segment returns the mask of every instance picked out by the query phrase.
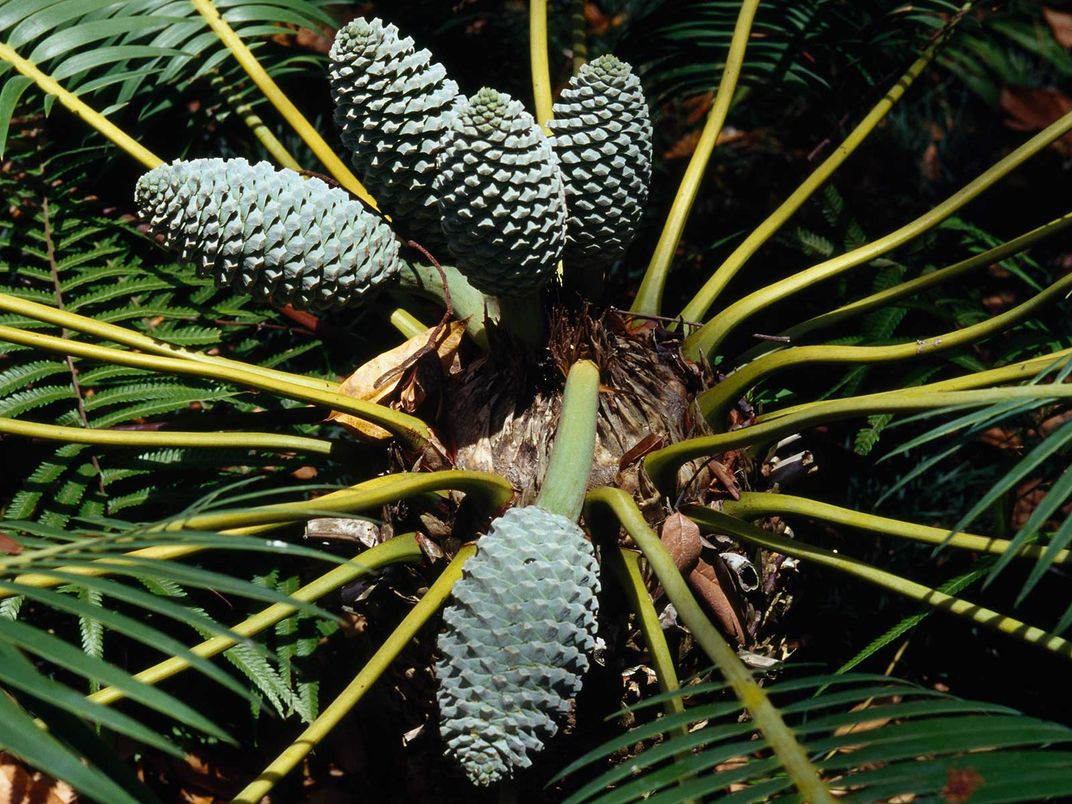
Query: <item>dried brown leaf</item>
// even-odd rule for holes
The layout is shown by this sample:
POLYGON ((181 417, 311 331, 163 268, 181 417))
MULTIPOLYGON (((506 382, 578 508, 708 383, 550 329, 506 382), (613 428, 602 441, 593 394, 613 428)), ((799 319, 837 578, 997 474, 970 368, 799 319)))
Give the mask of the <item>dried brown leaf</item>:
MULTIPOLYGON (((1040 88, 1006 87, 1002 89, 1000 102, 1003 110, 1008 116, 1007 125, 1013 129, 1023 131, 1040 131, 1072 110, 1072 98, 1054 89, 1040 88)), ((1055 147, 1066 155, 1072 154, 1072 136, 1067 135, 1055 143, 1055 147)))
POLYGON ((622 471, 651 452, 665 445, 666 440, 663 436, 651 433, 625 452, 622 456, 619 462, 619 471, 622 471))
POLYGON ((702 547, 699 527, 691 520, 679 513, 675 512, 668 517, 663 524, 660 535, 660 539, 672 557, 678 570, 684 574, 690 572, 698 563, 702 547))
POLYGON ((731 586, 724 587, 714 566, 707 562, 700 560, 687 578, 693 590, 714 617, 716 624, 724 634, 738 645, 746 643, 746 633, 736 609, 726 590, 728 588, 731 594, 735 594, 731 586))
POLYGON ((0 552, 9 555, 18 555, 23 551, 23 547, 12 537, 4 532, 0 532, 0 552))
POLYGON ((40 771, 32 771, 11 755, 5 752, 0 752, 0 802, 7 804, 73 804, 79 798, 76 792, 64 782, 55 779, 40 771))
POLYGON ((1050 27, 1057 42, 1067 48, 1072 48, 1072 13, 1064 11, 1060 11, 1047 7, 1043 7, 1043 16, 1050 27))
MULTIPOLYGON (((430 328, 425 332, 411 338, 401 345, 380 355, 365 363, 341 383, 338 391, 343 395, 372 402, 381 403, 397 391, 405 372, 390 373, 405 364, 407 360, 426 346, 434 328, 430 328), (387 380, 377 385, 386 376, 387 380)), ((389 439, 391 435, 387 430, 352 415, 333 411, 327 418, 362 436, 377 440, 389 439)), ((451 322, 448 334, 439 345, 437 352, 443 372, 450 372, 465 329, 464 322, 451 322)), ((410 381, 403 390, 405 398, 401 401, 406 410, 412 410, 423 401, 419 384, 410 381)))
POLYGON ((735 500, 740 500, 740 487, 733 473, 722 463, 716 460, 709 461, 709 467, 723 489, 735 500))

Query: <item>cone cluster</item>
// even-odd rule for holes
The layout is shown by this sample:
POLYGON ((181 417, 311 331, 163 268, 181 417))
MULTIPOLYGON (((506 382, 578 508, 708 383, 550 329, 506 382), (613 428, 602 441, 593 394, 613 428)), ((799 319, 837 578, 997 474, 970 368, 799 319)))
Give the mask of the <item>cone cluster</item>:
POLYGON ((251 165, 243 159, 198 159, 159 166, 140 177, 134 197, 142 215, 173 250, 219 284, 244 291, 265 302, 316 311, 336 309, 363 303, 398 276, 401 268, 398 243, 389 227, 341 190, 288 170, 277 170, 265 162, 251 165))
MULTIPOLYGON (((376 19, 355 19, 339 30, 331 50, 329 74, 337 127, 357 172, 399 232, 455 265, 479 291, 500 297, 530 296, 551 281, 563 256, 576 269, 601 269, 623 256, 643 215, 651 169, 652 126, 639 81, 627 64, 607 55, 587 64, 563 91, 550 126, 554 136, 547 138, 518 101, 487 87, 466 100, 441 65, 394 26, 376 19)), ((385 225, 343 194, 316 180, 237 160, 195 160, 152 170, 139 184, 138 201, 156 229, 215 280, 276 302, 320 311, 360 303, 399 272, 398 251, 385 225)))
POLYGON ((444 614, 444 627, 437 644, 444 658, 436 664, 442 733, 450 752, 476 785, 490 785, 531 764, 531 757, 557 730, 556 719, 566 714, 588 668, 587 655, 595 646, 598 575, 593 549, 578 525, 566 517, 532 506, 512 509, 494 521, 488 533, 480 538, 477 554, 466 565, 464 578, 455 585, 453 601, 444 614))
POLYGON ((563 92, 555 111, 554 137, 546 138, 519 102, 486 87, 468 99, 459 96, 456 86, 426 50, 415 50, 412 40, 378 20, 357 19, 340 30, 332 47, 331 86, 337 104, 336 119, 343 142, 351 149, 354 168, 399 226, 410 227, 433 253, 442 248, 475 287, 492 295, 515 297, 531 294, 549 282, 563 256, 578 268, 603 268, 622 256, 640 222, 650 180, 652 135, 648 109, 638 80, 628 65, 609 55, 588 63, 563 92))

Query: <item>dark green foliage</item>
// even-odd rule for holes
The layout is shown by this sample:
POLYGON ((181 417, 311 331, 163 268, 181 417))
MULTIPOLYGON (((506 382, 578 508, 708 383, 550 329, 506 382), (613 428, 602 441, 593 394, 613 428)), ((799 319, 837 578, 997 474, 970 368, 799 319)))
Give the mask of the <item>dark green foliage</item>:
MULTIPOLYGON (((297 341, 277 336, 290 329, 274 313, 241 294, 216 289, 211 279, 197 279, 193 269, 144 261, 137 256, 150 248, 140 237, 114 221, 95 214, 90 207, 58 192, 54 197, 26 196, 25 218, 16 240, 8 240, 9 257, 0 267, 0 280, 13 294, 49 305, 57 302, 52 263, 65 309, 131 327, 183 346, 220 349, 225 355, 254 357, 275 366, 318 347, 312 336, 297 341)), ((111 427, 168 425, 180 429, 197 429, 197 421, 261 422, 270 429, 267 417, 257 412, 265 403, 278 413, 293 405, 254 398, 227 385, 121 367, 75 361, 79 394, 75 395, 70 368, 64 358, 10 345, 0 356, 0 415, 71 426, 111 427)), ((79 445, 43 446, 22 452, 25 481, 6 509, 9 517, 41 519, 59 526, 74 517, 122 514, 126 516, 171 510, 192 500, 206 488, 259 472, 258 466, 298 465, 295 459, 270 458, 242 451, 201 451, 181 449, 154 449, 134 454, 79 445)), ((57 335, 60 331, 18 316, 0 313, 0 324, 57 335)))
MULTIPOLYGON (((742 74, 742 82, 764 93, 818 93, 847 79, 862 79, 869 87, 884 80, 886 69, 904 69, 904 53, 913 53, 944 24, 943 16, 956 12, 960 4, 944 0, 927 0, 907 6, 895 0, 868 0, 861 2, 822 0, 806 3, 780 0, 760 3, 742 74)), ((718 79, 740 6, 736 0, 665 0, 632 25, 633 35, 622 46, 630 58, 649 66, 645 73, 646 87, 660 99, 709 91, 718 79)))
MULTIPOLYGON (((848 674, 807 676, 776 681, 766 689, 834 789, 846 787, 853 802, 885 800, 901 795, 936 796, 964 788, 972 801, 1027 801, 1072 794, 1072 777, 1066 772, 1072 761, 1072 729, 1024 716, 1008 708, 986 703, 966 701, 883 676, 848 674), (863 727, 876 721, 884 721, 880 728, 863 727)), ((567 802, 670 802, 724 795, 720 800, 792 800, 792 783, 750 721, 742 720, 739 702, 726 698, 725 683, 695 685, 670 695, 684 698, 687 710, 634 728, 574 762, 562 774, 569 774, 608 757, 612 752, 641 743, 646 749, 576 790, 567 802), (691 729, 685 737, 676 730, 683 725, 691 729)), ((671 696, 649 698, 639 709, 649 709, 671 696)))
MULTIPOLYGON (((110 3, 81 0, 13 0, 0 5, 0 39, 106 115, 127 107, 136 108, 138 121, 174 108, 180 103, 181 91, 192 80, 219 73, 222 87, 230 87, 242 71, 191 3, 172 0, 126 0, 110 3)), ((241 37, 248 38, 271 73, 282 74, 303 66, 310 57, 263 46, 267 36, 291 32, 287 24, 315 28, 333 23, 323 9, 330 3, 318 0, 231 0, 220 4, 223 15, 241 37)), ((3 151, 13 111, 31 82, 0 61, 0 156, 3 151)), ((43 108, 50 111, 55 99, 47 96, 43 108)))

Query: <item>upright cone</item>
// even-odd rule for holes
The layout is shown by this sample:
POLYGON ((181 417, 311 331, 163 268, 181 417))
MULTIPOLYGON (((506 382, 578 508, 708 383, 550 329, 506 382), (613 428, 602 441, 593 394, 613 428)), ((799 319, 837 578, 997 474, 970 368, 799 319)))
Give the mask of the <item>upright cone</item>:
POLYGON ((435 186, 439 199, 442 228, 457 266, 477 289, 492 295, 518 297, 534 293, 551 280, 565 244, 566 210, 561 173, 549 142, 521 103, 492 89, 483 88, 460 108, 445 136, 438 160, 439 172, 435 186))
POLYGON ((466 565, 464 578, 454 586, 454 600, 444 614, 444 629, 437 644, 444 657, 436 666, 442 734, 449 749, 475 784, 490 785, 531 764, 531 758, 557 730, 556 719, 566 714, 588 668, 587 654, 595 647, 598 577, 593 548, 578 525, 566 517, 531 506, 508 510, 479 541, 477 554, 466 565))
POLYGON ((608 54, 584 65, 563 91, 553 110, 554 117, 550 124, 565 183, 569 219, 565 258, 569 266, 605 266, 621 256, 629 245, 640 222, 647 199, 651 171, 652 129, 648 108, 639 81, 629 65, 608 54))
POLYGON ((455 107, 461 101, 457 86, 426 49, 416 50, 412 38, 399 36, 398 29, 377 19, 358 18, 339 30, 331 48, 329 78, 335 109, 335 121, 358 174, 385 213, 391 215, 396 229, 435 252, 443 247, 433 183, 438 149, 455 107))

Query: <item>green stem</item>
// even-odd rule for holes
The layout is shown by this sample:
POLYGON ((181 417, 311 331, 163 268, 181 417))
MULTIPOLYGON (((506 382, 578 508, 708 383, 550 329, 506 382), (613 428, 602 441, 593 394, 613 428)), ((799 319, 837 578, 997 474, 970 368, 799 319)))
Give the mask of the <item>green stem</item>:
POLYGON ((858 560, 773 533, 710 509, 690 507, 690 515, 697 523, 711 531, 730 535, 769 550, 831 568, 848 574, 908 598, 968 619, 975 623, 1018 638, 1030 644, 1037 645, 1066 658, 1072 658, 1072 643, 1065 639, 997 612, 885 571, 858 560))
MULTIPOLYGON (((902 389, 900 393, 911 394, 928 394, 936 392, 978 389, 1010 382, 1022 382, 1030 380, 1038 373, 1059 363, 1066 358, 1072 357, 1072 348, 1070 348, 999 368, 973 373, 936 382, 902 389)), ((826 401, 821 400, 796 405, 774 411, 763 413, 756 417, 756 423, 769 422, 786 415, 796 415, 826 401)), ((879 392, 874 394, 855 397, 862 401, 882 397, 891 392, 879 392)))
POLYGON ((282 167, 298 172, 302 170, 301 166, 294 157, 254 111, 251 104, 240 101, 234 92, 230 91, 221 75, 218 73, 213 76, 211 83, 221 94, 226 102, 249 129, 274 161, 282 167))
MULTIPOLYGON (((419 561, 424 555, 413 534, 404 534, 393 538, 356 556, 346 563, 333 568, 313 581, 294 591, 289 597, 298 603, 309 603, 317 600, 326 594, 379 568, 395 563, 419 561)), ((236 636, 250 638, 299 611, 299 606, 291 603, 276 603, 234 625, 230 630, 236 636)), ((172 657, 135 674, 133 678, 143 683, 154 686, 189 668, 191 664, 187 658, 172 657)), ((210 638, 191 648, 191 653, 201 658, 210 658, 234 646, 238 641, 232 637, 221 635, 210 638)), ((86 697, 92 701, 104 705, 110 705, 126 697, 125 693, 115 687, 106 687, 86 697)))
POLYGON ((908 242, 932 228, 959 210, 1024 163, 1072 130, 1072 112, 1069 112, 991 167, 960 190, 915 220, 876 240, 781 280, 749 295, 730 305, 685 339, 684 350, 687 355, 695 360, 704 355, 713 356, 725 338, 748 317, 800 291, 866 263, 908 242))
POLYGON ((534 101, 537 121, 546 134, 550 134, 548 123, 552 119, 553 109, 548 48, 548 17, 547 0, 530 0, 529 30, 530 34, 530 58, 534 101))
POLYGON ((564 389, 558 425, 548 466, 536 504, 543 509, 576 520, 581 512, 592 466, 596 437, 599 384, 599 369, 592 361, 583 360, 575 362, 569 372, 564 389))
POLYGON ((772 237, 857 149, 875 129, 932 61, 972 2, 968 2, 926 49, 854 129, 790 196, 761 223, 726 259, 682 311, 679 317, 687 321, 700 321, 704 318, 728 283, 757 251, 772 237))
POLYGON ((343 691, 295 741, 290 745, 250 784, 233 799, 233 804, 257 804, 315 748, 353 708, 424 625, 439 609, 449 596, 453 586, 461 576, 463 564, 475 553, 475 547, 470 545, 462 548, 436 581, 343 691))
POLYGON ((514 298, 498 297, 499 325, 512 335, 521 343, 531 349, 538 349, 546 345, 546 326, 542 301, 538 292, 527 296, 514 298))
POLYGON ((329 391, 337 389, 337 384, 324 380, 304 376, 184 349, 133 330, 0 292, 0 311, 12 313, 124 345, 151 354, 176 358, 223 367, 230 367, 286 382, 329 391))
MULTIPOLYGON (((502 508, 513 495, 513 489, 507 481, 496 475, 480 472, 443 471, 380 477, 312 500, 276 505, 259 506, 239 511, 202 514, 169 524, 162 530, 217 530, 224 535, 251 535, 269 532, 312 516, 363 511, 422 494, 451 489, 476 495, 491 513, 502 508)), ((125 556, 137 560, 171 560, 195 554, 207 548, 179 543, 172 545, 158 545, 129 552, 125 556)), ((96 577, 103 576, 124 565, 123 558, 107 558, 84 564, 60 567, 59 571, 96 577)), ((62 581, 51 575, 29 573, 16 577, 15 583, 43 588, 59 585, 62 581)), ((11 596, 0 589, 0 599, 11 596)))
POLYGON ((172 358, 141 354, 0 326, 0 340, 73 356, 154 371, 217 380, 272 393, 282 397, 313 403, 358 416, 392 431, 412 448, 419 449, 430 439, 430 430, 420 419, 384 406, 329 391, 291 383, 243 369, 172 358))
POLYGON ((604 506, 610 509, 641 550, 677 612, 703 650, 716 665, 765 738, 804 800, 814 804, 833 804, 834 800, 790 728, 786 726, 779 712, 728 643, 704 614, 666 548, 648 525, 633 499, 623 490, 604 487, 592 491, 588 496, 588 506, 604 506))
POLYGON ((488 348, 486 325, 488 321, 497 322, 501 320, 498 300, 475 289, 454 266, 441 266, 447 279, 447 288, 445 292, 440 273, 432 266, 409 262, 402 269, 399 289, 403 292, 431 299, 445 306, 448 291, 456 319, 466 321, 468 333, 483 350, 488 348))
MULTIPOLYGON (((930 527, 914 523, 860 512, 809 499, 782 494, 758 492, 742 492, 739 500, 725 500, 720 503, 720 511, 739 519, 748 520, 774 515, 796 515, 820 520, 872 533, 936 545, 947 545, 954 548, 1003 556, 1013 544, 1007 540, 963 533, 951 536, 948 528, 930 527)), ((1045 545, 1026 545, 1017 551, 1017 556, 1036 560, 1042 557, 1046 549, 1045 545)), ((1062 549, 1052 561, 1056 563, 1072 563, 1072 551, 1062 549)), ((690 518, 697 507, 687 506, 681 511, 690 518)))
POLYGON ((667 493, 672 490, 677 469, 689 460, 722 453, 728 450, 747 447, 754 449, 788 435, 794 434, 810 427, 828 424, 843 419, 881 413, 899 413, 932 410, 949 407, 977 407, 1016 400, 1043 400, 1072 398, 1072 386, 1037 386, 923 393, 918 389, 888 392, 858 397, 813 403, 796 413, 785 415, 730 432, 682 441, 651 453, 645 459, 645 470, 657 487, 667 493))
POLYGON ((396 308, 390 313, 389 322, 407 339, 419 336, 427 332, 429 328, 413 315, 403 308, 396 308))
POLYGON ((703 416, 716 427, 724 418, 728 410, 755 384, 779 370, 817 364, 855 364, 870 365, 924 357, 961 346, 1005 332, 1008 328, 1032 315, 1041 307, 1065 296, 1072 287, 1072 273, 1063 277, 1027 301, 1005 312, 970 326, 945 334, 908 343, 883 346, 856 346, 822 345, 793 347, 761 357, 734 372, 724 380, 696 397, 703 416))
POLYGON ((716 95, 697 144, 685 172, 649 264, 631 308, 632 312, 648 315, 660 315, 663 292, 672 261, 707 166, 720 134, 734 96, 759 0, 743 0, 716 95))
POLYGON ((586 0, 571 0, 571 12, 572 42, 571 46, 572 52, 572 73, 576 76, 587 61, 588 55, 587 30, 587 24, 585 16, 585 6, 586 0))
POLYGON ((40 70, 36 65, 18 55, 18 53, 5 43, 0 43, 0 59, 13 65, 18 72, 34 81, 41 90, 57 99, 59 103, 80 119, 88 124, 144 166, 151 169, 163 163, 162 159, 150 151, 76 96, 40 70))
MULTIPOLYGON (((639 554, 634 551, 621 548, 614 548, 604 553, 619 584, 636 616, 638 627, 650 653, 651 665, 656 675, 660 690, 664 693, 678 691, 680 686, 672 656, 656 611, 645 583, 639 562, 639 554)), ((669 715, 685 712, 685 707, 681 696, 674 695, 666 700, 665 709, 669 715)), ((688 734, 688 726, 683 724, 679 729, 679 734, 688 734)))
POLYGON ((205 433, 169 431, 142 431, 90 429, 43 424, 0 417, 0 434, 84 444, 142 448, 151 447, 257 449, 314 453, 330 455, 336 445, 327 440, 279 434, 219 432, 205 433))
MULTIPOLYGON (((1072 212, 994 248, 985 251, 957 263, 894 286, 810 319, 779 333, 783 337, 794 343, 803 335, 818 329, 825 328, 915 294, 979 268, 988 267, 1028 248, 1038 241, 1062 231, 1072 224, 1072 212)), ((750 362, 771 349, 771 344, 760 344, 739 357, 739 363, 750 362)))
POLYGON ((253 526, 283 524, 330 512, 351 512, 375 508, 404 499, 449 489, 476 495, 491 513, 505 505, 513 495, 513 487, 497 474, 475 471, 446 470, 448 471, 402 473, 373 479, 349 488, 308 500, 260 506, 256 508, 200 514, 170 523, 163 530, 223 531, 253 526))
POLYGON ((259 89, 296 132, 337 182, 354 195, 375 209, 377 208, 375 200, 334 152, 319 133, 301 113, 274 81, 241 39, 219 13, 211 0, 191 0, 195 8, 259 89))

